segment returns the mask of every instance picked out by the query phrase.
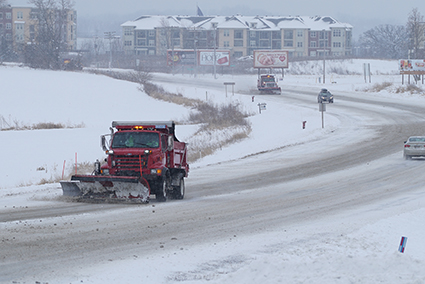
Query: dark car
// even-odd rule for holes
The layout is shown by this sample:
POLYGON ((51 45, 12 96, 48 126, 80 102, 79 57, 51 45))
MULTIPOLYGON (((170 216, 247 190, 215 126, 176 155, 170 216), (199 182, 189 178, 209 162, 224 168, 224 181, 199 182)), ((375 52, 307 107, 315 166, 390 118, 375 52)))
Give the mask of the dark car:
POLYGON ((333 103, 334 99, 332 94, 326 89, 321 89, 321 90, 318 96, 318 103, 333 103))

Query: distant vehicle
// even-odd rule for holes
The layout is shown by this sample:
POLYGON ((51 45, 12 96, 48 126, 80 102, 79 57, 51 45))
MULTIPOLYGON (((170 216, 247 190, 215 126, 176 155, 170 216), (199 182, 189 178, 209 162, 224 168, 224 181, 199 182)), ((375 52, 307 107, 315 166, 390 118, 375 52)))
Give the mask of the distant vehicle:
POLYGON ((412 158, 413 157, 425 157, 425 136, 411 136, 404 143, 403 157, 407 160, 412 158))
POLYGON ((281 92, 281 88, 278 85, 275 76, 270 74, 266 74, 268 75, 260 75, 257 81, 257 87, 260 92, 271 93, 279 93, 281 92))
POLYGON ((318 103, 332 103, 334 102, 334 98, 332 94, 326 89, 321 89, 320 93, 318 95, 318 103))

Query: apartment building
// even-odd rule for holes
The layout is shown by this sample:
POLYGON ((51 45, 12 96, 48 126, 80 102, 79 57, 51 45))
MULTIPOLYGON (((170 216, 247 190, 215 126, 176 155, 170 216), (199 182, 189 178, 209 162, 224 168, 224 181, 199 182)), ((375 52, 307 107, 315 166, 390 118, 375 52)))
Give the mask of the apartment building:
MULTIPOLYGON (((35 41, 38 27, 37 16, 39 11, 35 8, 31 7, 14 7, 8 6, 0 8, 0 39, 4 38, 14 51, 18 53, 22 52, 27 44, 35 41)), ((70 51, 71 50, 75 50, 77 46, 77 12, 74 10, 70 10, 66 12, 67 14, 67 18, 63 27, 63 40, 70 51)))
MULTIPOLYGON (((12 26, 13 28, 12 12, 12 8, 8 7, 0 8, 0 46, 1 50, 7 50, 12 48, 13 42, 13 33, 12 26)), ((0 56, 3 55, 4 52, 0 52, 0 56)), ((0 60, 2 59, 1 57, 0 60)))
POLYGON ((316 57, 325 55, 340 56, 352 55, 352 26, 346 23, 342 23, 331 17, 323 17, 317 16, 313 17, 289 16, 283 17, 271 16, 246 16, 237 15, 233 16, 143 16, 133 21, 126 22, 121 25, 123 32, 123 47, 126 54, 147 55, 165 55, 167 49, 209 49, 216 48, 222 50, 229 50, 231 55, 235 58, 252 55, 254 50, 287 50, 290 57, 316 57))

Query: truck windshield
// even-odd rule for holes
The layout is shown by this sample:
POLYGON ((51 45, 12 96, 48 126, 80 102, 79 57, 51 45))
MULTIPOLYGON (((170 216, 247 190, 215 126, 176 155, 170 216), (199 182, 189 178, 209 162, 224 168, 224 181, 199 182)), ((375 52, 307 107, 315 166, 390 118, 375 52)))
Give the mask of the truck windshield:
POLYGON ((159 148, 159 134, 151 132, 117 132, 114 136, 111 147, 114 148, 159 148))

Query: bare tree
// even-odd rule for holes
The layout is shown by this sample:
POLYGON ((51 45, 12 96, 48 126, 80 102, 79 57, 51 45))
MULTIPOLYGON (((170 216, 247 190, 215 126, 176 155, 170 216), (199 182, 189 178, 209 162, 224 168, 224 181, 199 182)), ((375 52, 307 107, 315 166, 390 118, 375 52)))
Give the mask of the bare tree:
POLYGON ((32 66, 40 68, 56 69, 60 68, 60 53, 67 50, 66 30, 69 20, 68 15, 69 11, 73 8, 74 4, 72 0, 29 0, 29 3, 34 5, 36 8, 37 14, 35 26, 36 26, 36 33, 35 40, 28 49, 27 59, 32 66))
POLYGON ((407 32, 409 36, 409 49, 412 60, 413 59, 421 58, 424 55, 423 44, 425 40, 425 34, 424 36, 425 28, 424 17, 420 13, 417 8, 413 8, 408 17, 408 21, 406 26, 407 32))
POLYGON ((164 17, 160 19, 160 23, 161 27, 160 32, 160 42, 161 40, 160 48, 161 46, 160 54, 164 55, 166 54, 168 49, 173 49, 174 51, 174 47, 172 37, 173 28, 170 24, 168 19, 164 17))
POLYGON ((361 35, 359 40, 361 48, 360 55, 367 57, 378 58, 397 59, 405 57, 407 53, 407 47, 406 43, 408 38, 406 34, 406 30, 404 26, 396 26, 387 24, 378 26, 365 32, 361 35))

